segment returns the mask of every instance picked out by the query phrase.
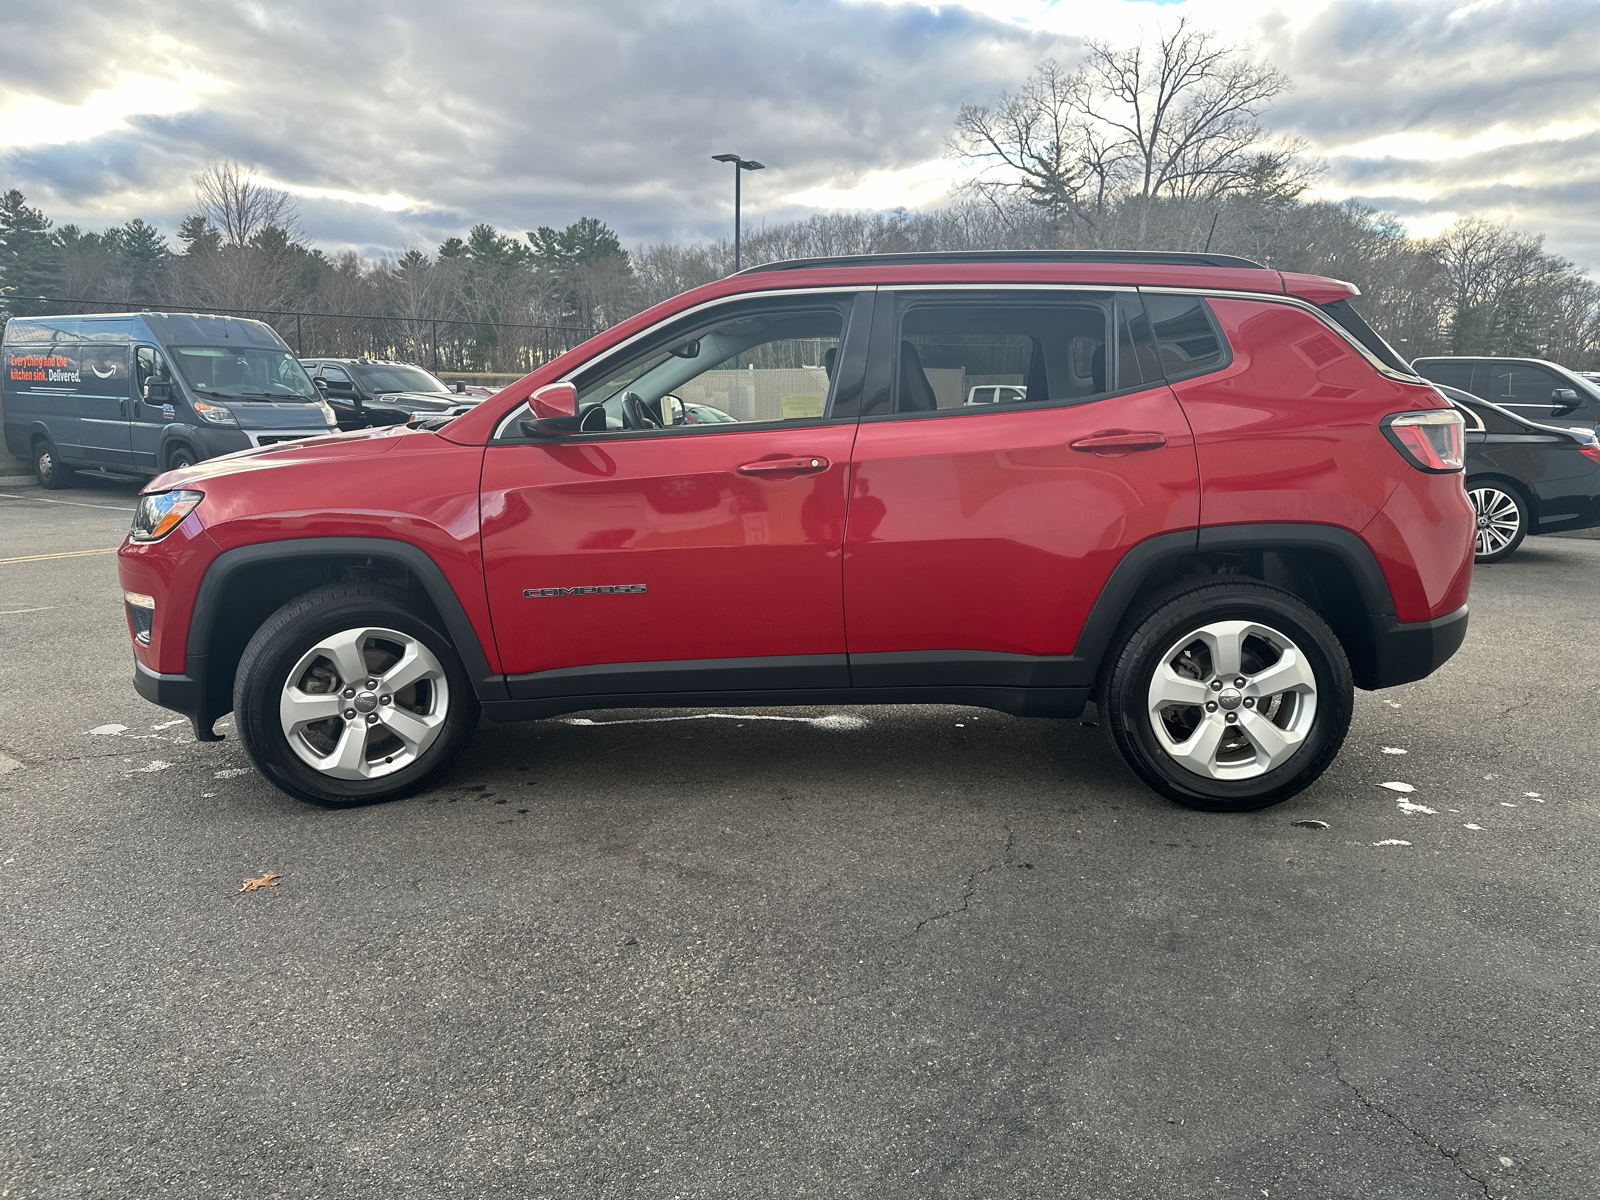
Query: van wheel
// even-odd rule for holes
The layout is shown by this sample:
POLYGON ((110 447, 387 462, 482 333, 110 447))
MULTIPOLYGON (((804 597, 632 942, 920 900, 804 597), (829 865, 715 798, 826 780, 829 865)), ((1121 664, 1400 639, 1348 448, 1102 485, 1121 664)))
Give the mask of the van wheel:
POLYGON ((167 470, 179 470, 194 466, 198 460, 194 451, 187 446, 180 444, 169 453, 167 470))
POLYGON ((74 471, 60 463, 53 445, 47 441, 41 439, 34 447, 34 468, 37 480, 45 489, 58 490, 69 486, 73 483, 74 471))
POLYGON ((465 671, 449 640, 410 609, 403 590, 379 585, 330 585, 285 603, 253 636, 240 659, 233 690, 235 724, 247 752, 264 775, 283 790, 303 800, 327 807, 348 807, 399 798, 429 785, 460 755, 477 724, 480 707, 465 671))
POLYGON ((1348 730, 1353 704, 1353 680, 1342 646, 1322 618, 1292 594, 1262 584, 1228 581, 1194 588, 1155 602, 1116 648, 1103 690, 1106 730, 1126 762, 1152 788, 1185 807, 1218 812, 1253 811, 1284 801, 1310 785, 1332 763, 1348 730))

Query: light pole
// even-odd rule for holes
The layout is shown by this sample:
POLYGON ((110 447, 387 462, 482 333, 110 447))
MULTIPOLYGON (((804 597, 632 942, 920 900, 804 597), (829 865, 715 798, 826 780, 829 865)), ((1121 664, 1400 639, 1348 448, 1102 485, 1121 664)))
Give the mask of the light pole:
POLYGON ((714 161, 733 163, 735 167, 735 273, 740 269, 740 240, 741 172, 764 169, 764 164, 757 161, 743 159, 737 154, 725 153, 712 156, 714 161))

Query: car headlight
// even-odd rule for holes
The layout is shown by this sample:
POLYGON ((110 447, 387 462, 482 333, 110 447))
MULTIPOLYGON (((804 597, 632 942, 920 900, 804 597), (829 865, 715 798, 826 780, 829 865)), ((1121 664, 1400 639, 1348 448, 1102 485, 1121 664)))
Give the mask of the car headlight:
POLYGON ((194 409, 203 420, 209 423, 217 425, 237 426, 238 422, 234 414, 227 408, 222 406, 209 404, 203 401, 196 400, 193 405, 194 409))
POLYGON ((336 414, 329 404, 324 400, 318 399, 317 405, 327 425, 332 426, 337 424, 336 414))
POLYGON ((129 537, 136 542, 151 542, 159 540, 172 531, 203 499, 203 493, 189 490, 174 490, 141 496, 135 511, 129 537))

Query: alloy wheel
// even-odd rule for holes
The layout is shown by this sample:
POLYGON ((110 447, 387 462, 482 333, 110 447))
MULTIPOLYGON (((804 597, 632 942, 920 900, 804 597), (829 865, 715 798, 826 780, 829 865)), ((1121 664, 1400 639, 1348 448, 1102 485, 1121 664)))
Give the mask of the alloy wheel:
POLYGON ((302 655, 285 679, 278 708, 282 730, 294 754, 315 770, 335 778, 357 780, 378 778, 405 769, 424 755, 443 729, 449 710, 449 686, 442 664, 421 640, 389 628, 358 627, 324 637, 302 655))
POLYGON ((1172 760, 1193 774, 1220 781, 1252 780, 1282 765, 1299 750, 1312 726, 1317 710, 1316 676, 1304 653, 1289 636, 1265 624, 1240 619, 1209 622, 1177 639, 1158 660, 1147 693, 1147 713, 1157 744, 1172 760))
POLYGON ((1476 515, 1476 531, 1475 554, 1479 557, 1494 555, 1506 550, 1516 539, 1521 526, 1522 518, 1517 500, 1505 491, 1491 486, 1482 486, 1471 489, 1468 493, 1476 515))

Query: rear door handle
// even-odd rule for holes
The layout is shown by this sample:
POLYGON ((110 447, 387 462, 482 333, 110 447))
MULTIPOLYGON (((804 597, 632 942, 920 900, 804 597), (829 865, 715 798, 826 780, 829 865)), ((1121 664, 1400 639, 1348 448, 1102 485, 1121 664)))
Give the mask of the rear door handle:
POLYGON ((825 470, 831 465, 828 458, 818 455, 803 455, 764 459, 744 464, 737 468, 739 473, 747 475, 808 474, 818 473, 825 470))
POLYGON ((1106 456, 1121 456, 1132 452, 1162 448, 1168 443, 1165 435, 1158 431, 1132 431, 1121 429, 1108 429, 1071 442, 1070 449, 1106 456))

